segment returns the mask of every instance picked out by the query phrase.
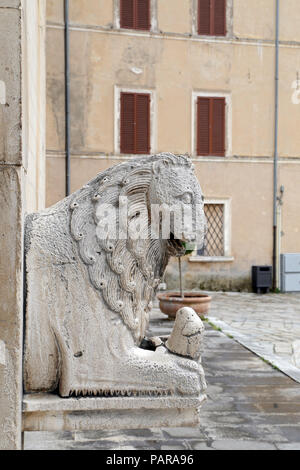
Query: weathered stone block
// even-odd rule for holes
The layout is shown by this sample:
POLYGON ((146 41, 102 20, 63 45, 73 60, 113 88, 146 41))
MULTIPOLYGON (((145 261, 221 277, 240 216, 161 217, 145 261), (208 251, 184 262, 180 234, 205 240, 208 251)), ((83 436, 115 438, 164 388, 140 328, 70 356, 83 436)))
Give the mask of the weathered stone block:
POLYGON ((21 183, 21 169, 9 168, 0 166, 0 201, 1 213, 0 236, 0 258, 1 262, 0 277, 0 343, 1 347, 0 360, 0 389, 1 393, 0 408, 0 449, 12 449, 21 447, 21 419, 22 385, 21 381, 22 371, 22 348, 23 300, 22 296, 23 288, 22 264, 23 258, 23 233, 21 183))
POLYGON ((5 96, 5 103, 0 105, 0 162, 13 163, 21 163, 21 61, 21 10, 12 8, 0 8, 0 42, 1 46, 0 65, 0 80, 2 83, 2 102, 5 96), (2 51, 10 51, 3 55, 2 51), (3 95, 3 89, 5 89, 5 95, 3 95))
POLYGON ((21 3, 21 0, 0 0, 0 8, 19 8, 21 3))
POLYGON ((129 397, 93 398, 70 398, 66 400, 54 395, 40 394, 25 395, 23 406, 23 431, 73 431, 127 429, 158 428, 164 427, 195 426, 199 424, 200 415, 199 410, 206 397, 203 393, 197 397, 129 397))

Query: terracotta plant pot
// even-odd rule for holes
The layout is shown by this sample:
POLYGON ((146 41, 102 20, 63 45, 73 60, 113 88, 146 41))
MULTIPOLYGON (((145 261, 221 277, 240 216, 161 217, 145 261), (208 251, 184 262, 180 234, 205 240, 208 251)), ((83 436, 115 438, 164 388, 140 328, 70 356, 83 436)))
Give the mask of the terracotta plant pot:
POLYGON ((166 293, 161 293, 157 295, 159 302, 159 306, 160 310, 170 318, 174 319, 178 310, 183 307, 189 307, 193 308, 200 317, 206 316, 204 315, 208 313, 210 307, 211 297, 208 295, 197 292, 184 292, 184 298, 181 297, 179 292, 170 292, 166 293))

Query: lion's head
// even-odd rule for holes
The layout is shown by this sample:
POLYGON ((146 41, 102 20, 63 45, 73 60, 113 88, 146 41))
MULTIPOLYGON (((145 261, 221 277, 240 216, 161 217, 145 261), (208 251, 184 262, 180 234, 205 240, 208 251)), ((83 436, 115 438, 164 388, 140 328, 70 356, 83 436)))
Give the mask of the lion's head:
POLYGON ((132 333, 137 343, 143 338, 147 326, 152 297, 167 265, 170 256, 184 254, 184 242, 195 242, 202 245, 205 229, 205 222, 202 193, 189 158, 184 156, 177 156, 167 153, 152 156, 138 158, 111 168, 100 174, 75 194, 71 201, 71 234, 78 244, 81 259, 87 266, 91 283, 114 314, 120 314, 123 320, 132 333), (164 214, 168 212, 171 207, 169 231, 163 233, 164 214), (180 219, 180 214, 185 214, 185 218, 180 219))

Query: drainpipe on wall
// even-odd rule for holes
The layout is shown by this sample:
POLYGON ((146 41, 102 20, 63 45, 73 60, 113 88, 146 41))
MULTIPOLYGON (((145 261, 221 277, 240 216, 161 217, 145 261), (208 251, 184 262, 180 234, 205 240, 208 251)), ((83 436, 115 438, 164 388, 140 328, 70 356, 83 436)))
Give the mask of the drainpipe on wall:
POLYGON ((69 34, 69 0, 64 0, 64 12, 65 32, 64 37, 65 59, 65 144, 66 160, 65 164, 66 172, 65 170, 66 178, 65 184, 66 188, 66 196, 70 196, 70 53, 69 55, 70 50, 69 43, 70 45, 69 34))
POLYGON ((276 28, 275 51, 275 111, 274 154, 274 161, 273 184, 273 289, 275 290, 277 286, 277 278, 278 274, 277 265, 277 259, 279 255, 277 252, 277 238, 278 234, 277 227, 278 223, 277 206, 277 198, 278 176, 278 111, 279 67, 279 26, 280 0, 276 0, 276 28))
POLYGON ((282 215, 282 207, 280 203, 278 203, 277 206, 277 244, 276 248, 277 252, 277 258, 276 263, 277 269, 276 284, 276 288, 280 289, 281 288, 280 281, 281 281, 280 276, 280 261, 281 241, 281 235, 282 215))

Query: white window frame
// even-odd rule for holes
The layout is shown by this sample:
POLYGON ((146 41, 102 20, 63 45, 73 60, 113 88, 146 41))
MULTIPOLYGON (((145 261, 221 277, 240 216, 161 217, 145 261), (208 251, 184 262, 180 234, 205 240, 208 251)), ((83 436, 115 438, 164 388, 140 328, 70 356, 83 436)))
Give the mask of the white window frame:
MULTIPOLYGON (((120 0, 114 0, 114 29, 117 29, 130 32, 135 31, 140 34, 150 33, 149 32, 148 30, 140 30, 125 28, 121 28, 120 23, 120 0)), ((150 0, 150 32, 158 32, 157 10, 157 0, 150 0)))
POLYGON ((224 256, 199 256, 197 253, 197 247, 192 254, 188 261, 195 262, 230 262, 235 260, 231 255, 231 198, 208 198, 204 200, 204 205, 215 204, 223 204, 224 208, 223 237, 224 249, 224 256))
POLYGON ((149 154, 144 154, 147 155, 153 154, 155 153, 157 137, 156 106, 156 94, 155 90, 140 88, 131 88, 115 86, 114 91, 114 149, 115 155, 122 155, 143 156, 143 154, 121 154, 120 149, 120 126, 121 104, 121 93, 131 93, 150 94, 150 149, 149 154))
POLYGON ((225 157, 232 156, 232 97, 230 92, 220 91, 192 91, 192 115, 191 138, 191 142, 192 156, 195 158, 204 159, 209 158, 207 159, 215 158, 220 159, 225 158, 221 156, 210 155, 208 156, 201 156, 197 155, 197 101, 198 97, 225 98, 225 104, 226 102, 225 111, 225 157))

